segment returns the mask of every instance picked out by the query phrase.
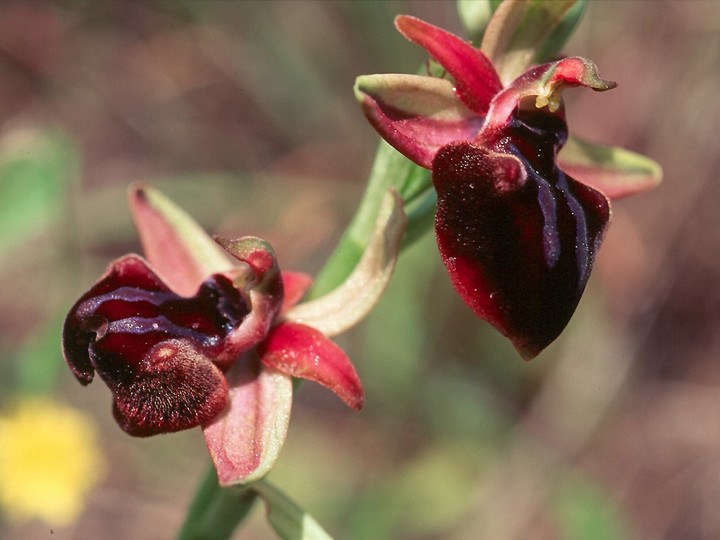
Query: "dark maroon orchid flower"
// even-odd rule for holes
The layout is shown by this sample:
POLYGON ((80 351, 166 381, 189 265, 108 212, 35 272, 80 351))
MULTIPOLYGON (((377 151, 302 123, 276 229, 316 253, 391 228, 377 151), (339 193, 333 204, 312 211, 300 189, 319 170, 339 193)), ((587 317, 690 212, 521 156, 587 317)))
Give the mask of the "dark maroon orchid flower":
POLYGON ((642 178, 634 182, 616 180, 599 166, 582 168, 582 159, 570 159, 568 169, 583 177, 572 178, 557 155, 569 137, 560 92, 567 87, 581 86, 600 91, 616 86, 598 77, 594 64, 577 56, 530 68, 514 80, 504 85, 490 60, 480 50, 452 34, 413 17, 398 16, 396 28, 411 41, 424 47, 452 78, 391 74, 359 77, 355 91, 370 122, 389 143, 418 165, 432 170, 432 179, 437 195, 435 230, 440 253, 452 282, 465 303, 507 337, 526 360, 534 357, 560 335, 572 315, 585 287, 610 214, 608 197, 623 195, 654 185, 655 179, 642 178))
POLYGON ((133 436, 148 436, 201 426, 222 484, 252 481, 266 472, 275 460, 286 433, 292 395, 292 376, 309 379, 329 387, 352 409, 361 409, 364 394, 358 377, 346 354, 327 337, 343 331, 365 315, 378 299, 392 271, 404 224, 398 196, 390 196, 378 221, 375 236, 348 285, 342 285, 326 297, 296 305, 311 282, 307 275, 280 272, 272 248, 260 238, 248 237, 233 241, 209 238, 188 216, 157 192, 145 187, 131 190, 131 208, 149 260, 131 254, 114 261, 97 283, 77 301, 68 314, 63 330, 63 352, 72 371, 81 384, 89 384, 97 373, 113 393, 113 413, 120 427, 133 436), (359 286, 366 296, 354 300, 359 286))

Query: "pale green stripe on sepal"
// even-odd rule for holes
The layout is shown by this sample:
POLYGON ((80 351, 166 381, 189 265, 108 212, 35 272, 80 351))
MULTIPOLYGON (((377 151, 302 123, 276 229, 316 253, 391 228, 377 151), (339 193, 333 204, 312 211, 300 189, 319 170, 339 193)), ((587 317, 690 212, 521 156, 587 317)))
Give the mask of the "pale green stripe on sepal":
MULTIPOLYGON (((356 213, 337 246, 318 275, 307 297, 317 298, 338 286, 344 281, 360 259, 364 247, 369 241, 374 223, 380 207, 383 194, 390 188, 396 188, 407 206, 412 204, 414 199, 423 198, 427 190, 432 190, 430 171, 413 163, 381 138, 363 198, 356 213)), ((423 232, 415 230, 415 237, 423 232)), ((427 226, 425 230, 429 231, 431 227, 427 226)), ((409 218, 412 225, 412 214, 409 218)))
POLYGON ((314 300, 299 304, 288 311, 283 317, 287 320, 301 323, 315 328, 328 336, 336 335, 353 326, 368 314, 381 297, 390 279, 394 269, 407 221, 403 208, 403 202, 396 190, 392 189, 386 193, 370 240, 357 265, 345 281, 332 291, 314 300))
POLYGON ((662 168, 657 162, 645 156, 622 148, 602 145, 586 141, 574 136, 570 136, 566 144, 560 152, 558 158, 560 167, 577 180, 599 190, 612 199, 630 195, 654 188, 662 181, 662 168))
MULTIPOLYGON (((171 246, 164 247, 183 251, 185 256, 192 260, 196 266, 208 276, 214 273, 221 272, 232 268, 233 264, 230 259, 210 235, 188 214, 158 190, 143 184, 134 184, 130 189, 131 209, 135 202, 133 198, 136 194, 143 195, 156 214, 156 218, 161 219, 168 232, 173 231, 175 243, 171 246)), ((160 269, 162 265, 162 260, 154 260, 147 248, 153 241, 154 236, 158 234, 157 230, 143 227, 143 219, 135 209, 133 213, 149 260, 160 269)))

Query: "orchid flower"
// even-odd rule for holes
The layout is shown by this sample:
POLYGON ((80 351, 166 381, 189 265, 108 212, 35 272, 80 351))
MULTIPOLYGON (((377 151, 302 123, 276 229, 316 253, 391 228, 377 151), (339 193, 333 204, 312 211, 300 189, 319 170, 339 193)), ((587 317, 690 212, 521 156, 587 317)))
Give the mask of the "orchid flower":
POLYGON ((186 214, 157 191, 137 185, 130 192, 130 207, 148 259, 132 254, 112 262, 102 277, 77 301, 68 314, 63 329, 63 351, 70 369, 81 384, 88 385, 97 373, 112 392, 114 417, 122 429, 133 436, 147 436, 200 426, 222 485, 252 482, 266 473, 275 461, 287 431, 293 391, 292 376, 308 379, 330 388, 350 407, 359 411, 363 403, 363 391, 358 375, 344 351, 328 338, 357 323, 379 299, 392 273, 405 223, 400 197, 387 193, 370 244, 348 280, 326 296, 306 303, 298 303, 312 281, 305 273, 281 272, 270 244, 258 238, 212 239, 186 214))
MULTIPOLYGON (((411 16, 398 16, 395 26, 408 40, 425 48, 433 59, 445 70, 442 76, 394 74, 359 76, 354 90, 368 119, 383 138, 413 162, 432 171, 432 180, 437 196, 435 231, 440 254, 452 282, 465 304, 510 339, 523 358, 532 359, 560 335, 574 312, 584 290, 610 216, 609 198, 627 195, 654 186, 660 175, 627 175, 605 168, 591 157, 596 148, 574 140, 566 163, 558 154, 569 138, 561 92, 570 87, 583 87, 605 92, 616 84, 600 78, 593 62, 576 56, 531 67, 507 82, 482 50, 444 30, 411 16)), ((486 32, 496 36, 496 26, 486 32)))

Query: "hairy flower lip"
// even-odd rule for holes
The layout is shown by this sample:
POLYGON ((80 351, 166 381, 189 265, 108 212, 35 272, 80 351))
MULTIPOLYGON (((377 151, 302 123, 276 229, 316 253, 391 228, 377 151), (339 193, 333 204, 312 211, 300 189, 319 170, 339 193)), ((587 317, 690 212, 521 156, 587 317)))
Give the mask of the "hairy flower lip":
POLYGON ((511 192, 496 190, 498 170, 511 177, 514 169, 498 169, 486 149, 466 143, 445 147, 436 158, 433 177, 438 193, 438 206, 436 216, 436 235, 441 255, 453 284, 460 296, 471 309, 511 340, 522 357, 527 360, 533 358, 558 336, 569 320, 589 277, 589 270, 609 216, 607 201, 601 194, 563 177, 554 185, 541 179, 533 169, 521 168, 528 177, 522 185, 515 179, 504 180, 518 185, 511 192), (469 160, 473 160, 472 176, 459 177, 469 160), (489 186, 479 190, 484 182, 489 186))
POLYGON ((246 318, 249 308, 244 296, 232 287, 228 279, 220 275, 210 276, 192 296, 180 296, 170 289, 141 257, 130 255, 115 261, 95 285, 77 301, 68 314, 63 329, 63 351, 68 364, 78 381, 85 385, 89 384, 97 372, 113 394, 114 413, 120 427, 132 435, 145 436, 185 429, 199 425, 220 412, 225 405, 227 389, 221 371, 222 340, 246 318), (197 382, 192 385, 186 383, 191 377, 197 382))

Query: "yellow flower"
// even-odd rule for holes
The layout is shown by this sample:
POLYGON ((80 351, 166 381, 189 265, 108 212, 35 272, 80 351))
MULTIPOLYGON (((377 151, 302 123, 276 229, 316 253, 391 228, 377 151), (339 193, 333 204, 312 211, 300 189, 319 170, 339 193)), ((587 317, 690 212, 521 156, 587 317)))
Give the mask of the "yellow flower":
POLYGON ((82 509, 84 496, 95 484, 102 474, 103 464, 97 445, 94 426, 89 419, 73 409, 49 400, 37 399, 22 399, 11 414, 0 418, 0 503, 9 518, 15 520, 38 518, 58 526, 69 524, 77 517, 82 509))

